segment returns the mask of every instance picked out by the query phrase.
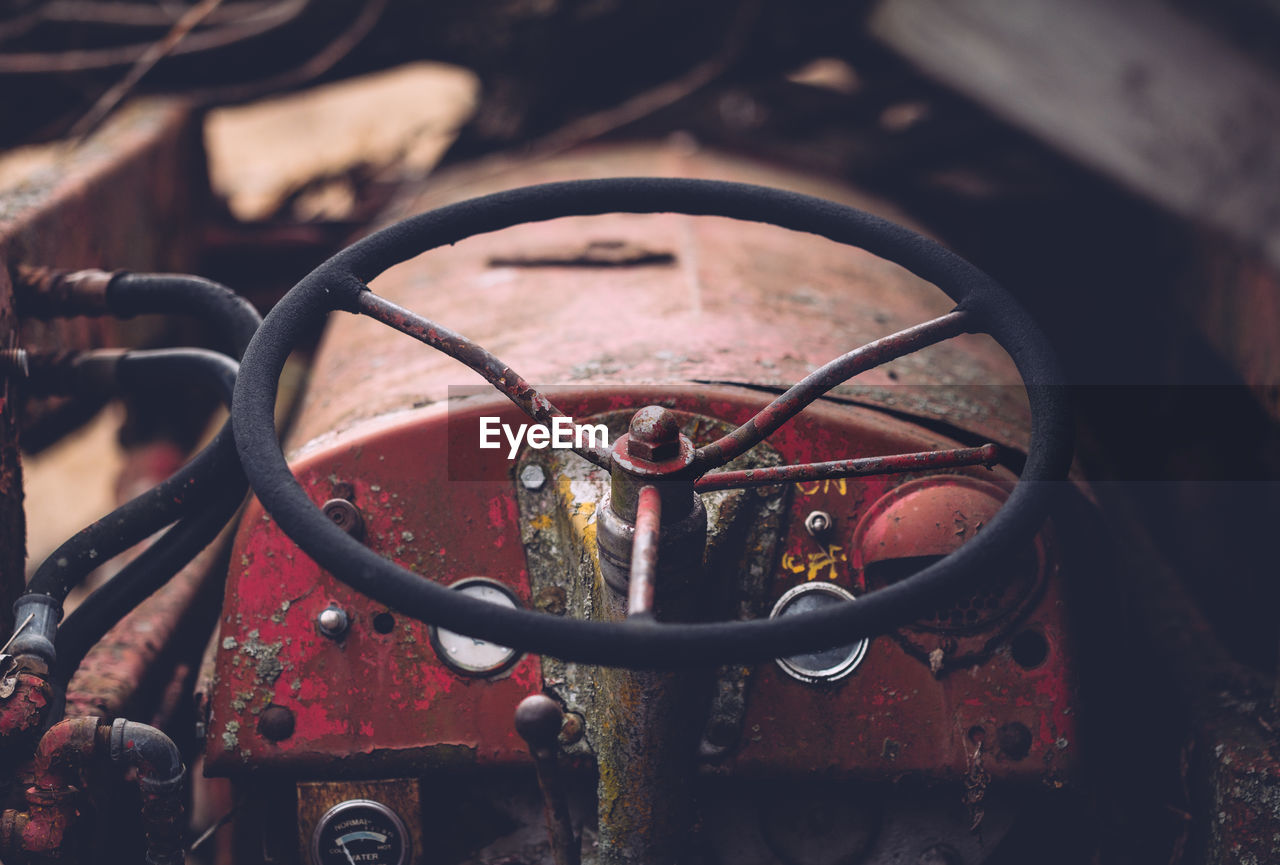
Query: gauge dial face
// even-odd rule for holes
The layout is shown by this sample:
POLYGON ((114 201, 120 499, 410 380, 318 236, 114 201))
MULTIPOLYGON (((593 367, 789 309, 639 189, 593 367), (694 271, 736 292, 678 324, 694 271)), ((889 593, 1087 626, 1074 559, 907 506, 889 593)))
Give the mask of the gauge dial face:
MULTIPOLYGON (((779 666, 791 677, 807 683, 832 682, 847 676, 861 663, 867 652, 869 640, 864 638, 852 644, 809 652, 776 659, 779 666)), ((810 582, 796 586, 784 593, 769 616, 775 618, 812 611, 829 605, 848 602, 856 599, 852 593, 832 583, 810 582)))
POLYGON ((394 811, 381 803, 371 800, 357 799, 343 802, 333 807, 321 818, 313 836, 312 856, 315 865, 404 865, 409 861, 410 840, 404 823, 394 811))
MULTIPOLYGON (((507 668, 521 655, 518 651, 486 640, 466 636, 441 628, 432 627, 431 638, 436 652, 447 665, 463 674, 476 676, 491 675, 507 668)), ((458 581, 449 587, 470 597, 514 609, 518 607, 517 599, 506 586, 487 578, 475 577, 458 581)))

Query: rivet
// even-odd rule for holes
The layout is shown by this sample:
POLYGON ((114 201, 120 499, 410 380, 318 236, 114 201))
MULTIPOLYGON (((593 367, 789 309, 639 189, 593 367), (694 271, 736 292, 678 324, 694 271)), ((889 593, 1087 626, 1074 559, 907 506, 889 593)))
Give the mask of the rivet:
POLYGON ((295 720, 293 712, 286 707, 272 704, 265 708, 259 717, 258 730, 263 737, 271 741, 281 741, 292 736, 295 729, 295 720))

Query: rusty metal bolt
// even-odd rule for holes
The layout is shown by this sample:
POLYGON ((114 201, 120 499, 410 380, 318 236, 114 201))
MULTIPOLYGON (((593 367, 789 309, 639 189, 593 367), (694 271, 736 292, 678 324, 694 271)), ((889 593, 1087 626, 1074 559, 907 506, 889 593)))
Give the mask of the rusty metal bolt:
POLYGON ((293 712, 286 707, 273 704, 266 707, 260 715, 257 727, 260 734, 265 738, 271 741, 281 741, 292 736, 295 729, 295 718, 293 712))
POLYGON ((349 618, 345 611, 335 604, 331 604, 317 616, 317 627, 324 636, 334 639, 341 637, 346 631, 349 625, 349 618))
POLYGON ((559 735, 559 740, 562 745, 570 745, 580 740, 584 733, 585 724, 582 715, 574 712, 565 712, 559 735))
POLYGON ((818 537, 825 534, 830 531, 834 524, 834 520, 826 511, 816 510, 809 513, 806 518, 804 524, 806 529, 811 536, 818 537))
POLYGON ((656 406, 648 406, 637 411, 630 421, 627 445, 627 452, 629 456, 652 462, 661 462, 678 456, 680 452, 680 433, 679 424, 674 414, 666 409, 656 406))
POLYGON ((322 509, 326 517, 345 532, 357 539, 362 539, 364 532, 364 523, 361 513, 350 501, 340 498, 334 498, 325 502, 322 509))

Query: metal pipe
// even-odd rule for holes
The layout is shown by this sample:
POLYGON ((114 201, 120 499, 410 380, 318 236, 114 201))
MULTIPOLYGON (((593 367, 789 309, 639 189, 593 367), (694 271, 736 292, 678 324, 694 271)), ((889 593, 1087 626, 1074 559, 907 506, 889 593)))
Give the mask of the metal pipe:
POLYGON ((640 489, 631 559, 627 615, 630 620, 639 617, 653 617, 655 585, 659 553, 662 502, 658 489, 650 484, 640 489))
POLYGON ((110 727, 110 757, 112 761, 136 768, 139 789, 142 796, 142 819, 147 841, 146 862, 150 865, 181 865, 185 860, 183 787, 186 771, 176 744, 161 731, 149 725, 118 718, 110 727))

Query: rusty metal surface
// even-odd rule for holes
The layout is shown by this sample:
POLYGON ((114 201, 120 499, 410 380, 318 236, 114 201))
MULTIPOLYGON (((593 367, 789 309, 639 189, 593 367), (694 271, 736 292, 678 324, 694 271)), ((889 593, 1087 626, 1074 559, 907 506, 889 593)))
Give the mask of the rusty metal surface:
POLYGON ((0 742, 9 753, 18 753, 33 743, 33 738, 44 722, 46 711, 52 700, 51 689, 46 675, 36 675, 29 671, 14 669, 4 671, 5 678, 0 686, 0 742))
MULTIPOLYGON (((199 233, 192 229, 202 217, 205 199, 198 120, 184 103, 171 100, 144 100, 134 103, 80 148, 60 152, 43 168, 31 170, 22 182, 0 191, 0 342, 36 349, 86 348, 119 342, 109 322, 78 319, 53 322, 23 321, 19 334, 9 271, 23 265, 77 268, 95 266, 149 270, 190 270, 199 233)), ((13 400, 16 390, 11 386, 5 389, 0 416, 0 629, 9 630, 12 603, 21 589, 25 546, 20 473, 16 443, 18 432, 13 400)))
MULTIPOLYGON (((541 689, 540 659, 526 655, 496 678, 458 676, 435 654, 429 627, 376 605, 327 575, 288 540, 254 502, 247 510, 233 552, 220 631, 207 746, 209 771, 224 774, 269 765, 317 778, 361 772, 475 765, 528 764, 527 752, 511 723, 519 700, 541 689), (275 742, 263 735, 259 718, 273 705, 290 709, 297 723, 293 732, 275 742), (350 624, 339 640, 321 634, 316 618, 332 604, 346 612, 350 624)), ((449 446, 445 413, 436 409, 437 423, 395 425, 293 465, 317 505, 336 497, 352 502, 362 515, 366 544, 429 578, 450 582, 481 574, 505 584, 526 607, 531 601, 511 483, 450 482, 444 456, 449 446)))
MULTIPOLYGON (((660 214, 560 219, 475 237, 397 266, 371 282, 374 292, 481 344, 533 385, 713 380, 786 389, 835 357, 888 334, 947 313, 953 305, 939 290, 868 254, 811 236, 726 219, 660 214), (616 243, 669 253, 673 262, 606 266, 495 266, 491 262, 552 248, 561 261, 567 237, 580 238, 586 262, 601 243, 616 243)), ((477 375, 435 352, 406 350, 403 340, 370 320, 338 315, 325 336, 312 374, 326 385, 309 393, 288 443, 300 454, 313 439, 319 446, 361 420, 446 399, 448 386, 482 383, 477 375)), ((1026 440, 1026 406, 1016 373, 996 344, 983 336, 964 335, 865 373, 840 391, 858 399, 936 418, 1017 448, 1026 440)), ((611 176, 652 175, 720 178, 789 188, 850 203, 901 220, 889 207, 822 180, 675 145, 596 148, 492 176, 468 175, 465 169, 439 176, 422 194, 403 200, 388 219, 491 191, 544 181, 611 176)))
POLYGON ((27 811, 6 810, 0 820, 0 853, 71 861, 81 852, 77 844, 83 837, 84 821, 80 820, 85 804, 85 780, 96 752, 101 753, 106 742, 100 720, 94 716, 64 720, 53 726, 42 737, 30 767, 30 780, 26 792, 27 811))
MULTIPOLYGON (((383 608, 351 592, 303 556, 254 505, 237 540, 223 621, 209 742, 211 767, 221 773, 272 766, 305 775, 456 765, 527 765, 528 758, 509 720, 519 700, 544 686, 539 659, 526 657, 505 678, 486 680, 454 675, 430 650, 426 626, 396 618, 394 632, 380 635, 370 624, 383 608), (298 719, 297 730, 285 741, 269 742, 258 731, 258 716, 270 705, 288 706, 298 719), (344 644, 319 635, 315 617, 332 602, 351 612, 354 625, 344 644)), ((994 646, 973 668, 937 670, 893 635, 875 639, 857 672, 827 688, 802 685, 768 663, 753 669, 740 686, 746 696, 741 733, 708 764, 709 771, 752 775, 884 779, 915 773, 959 781, 975 773, 996 782, 1018 779, 1061 785, 1072 777, 1079 760, 1074 673, 1059 574, 1050 568, 1038 603, 1013 621, 1044 636, 1049 652, 1030 669, 1017 662, 1007 644, 994 646), (1000 731, 1025 727, 1030 739, 1002 749, 1000 731)), ((295 470, 317 503, 350 491, 368 526, 367 543, 427 577, 447 583, 478 573, 500 580, 529 606, 581 615, 585 600, 561 589, 558 602, 542 586, 533 597, 517 511, 517 466, 491 450, 499 481, 451 480, 447 460, 451 433, 474 442, 481 414, 519 423, 520 411, 496 394, 452 407, 433 405, 349 430, 343 442, 295 462, 295 470)), ((779 554, 770 557, 761 595, 742 614, 763 615, 789 587, 808 580, 829 580, 860 595, 867 581, 851 552, 857 519, 888 492, 920 474, 796 483, 779 554), (804 527, 812 510, 830 513, 835 526, 821 542, 804 527)), ((819 402, 769 440, 787 463, 830 455, 935 450, 955 443, 874 412, 819 402)), ((767 395, 721 385, 702 390, 634 386, 555 395, 560 406, 577 418, 665 401, 678 409, 740 425, 769 401, 767 395)), ((585 536, 578 546, 593 549, 597 498, 560 506, 585 536)), ((1009 483, 1013 476, 1002 469, 969 468, 949 471, 1009 483)), ((724 433, 712 423, 689 428, 699 442, 724 433)), ((580 558, 567 540, 558 552, 571 565, 580 558)), ((556 674, 564 687, 563 676, 597 676, 581 667, 556 674)), ((586 711, 587 728, 601 721, 586 711)))

